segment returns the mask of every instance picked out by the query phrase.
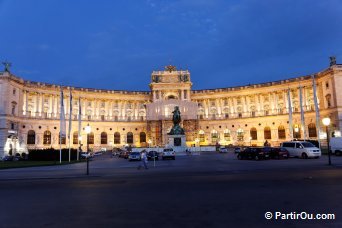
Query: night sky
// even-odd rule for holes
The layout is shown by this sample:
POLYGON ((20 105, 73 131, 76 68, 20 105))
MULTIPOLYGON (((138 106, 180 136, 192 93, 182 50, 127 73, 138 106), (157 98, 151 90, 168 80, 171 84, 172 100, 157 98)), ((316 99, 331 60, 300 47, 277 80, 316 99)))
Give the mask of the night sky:
POLYGON ((149 90, 150 75, 153 70, 163 70, 165 65, 173 64, 179 69, 189 69, 194 89, 218 88, 264 82, 296 77, 321 71, 329 66, 329 56, 335 55, 338 63, 342 63, 342 0, 226 0, 181 0, 177 1, 155 0, 96 1, 74 0, 0 0, 0 61, 9 60, 12 64, 11 72, 27 80, 90 88, 124 90, 149 90))

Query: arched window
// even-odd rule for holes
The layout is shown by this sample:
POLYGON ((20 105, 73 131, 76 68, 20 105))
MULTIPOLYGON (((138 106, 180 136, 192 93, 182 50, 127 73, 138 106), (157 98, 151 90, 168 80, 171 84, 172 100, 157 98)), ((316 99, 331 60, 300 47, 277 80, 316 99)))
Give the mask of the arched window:
POLYGON ((47 131, 44 132, 43 137, 43 144, 46 145, 50 145, 51 143, 51 132, 47 130, 47 131))
POLYGON ((140 132, 140 143, 146 143, 146 133, 144 132, 140 132))
POLYGON ((212 143, 216 143, 218 140, 218 132, 216 130, 212 130, 211 135, 211 139, 212 143))
POLYGON ((101 144, 107 144, 107 133, 106 132, 102 132, 101 135, 101 144))
POLYGON ((237 132, 237 141, 243 141, 244 139, 244 133, 243 129, 238 129, 237 132))
POLYGON ((199 133, 199 138, 200 142, 205 142, 205 135, 203 130, 200 130, 199 133))
POLYGON ((120 133, 119 132, 115 132, 114 135, 114 144, 120 144, 120 140, 121 142, 120 137, 120 133))
POLYGON ((308 125, 309 137, 317 137, 317 133, 315 124, 313 123, 311 123, 308 125))
POLYGON ((73 132, 73 144, 76 145, 77 145, 79 140, 78 139, 78 131, 74 131, 76 132, 73 132))
POLYGON ((66 144, 66 136, 63 136, 61 137, 59 132, 59 144, 64 144, 62 145, 66 144))
POLYGON ((251 140, 257 140, 257 129, 254 127, 250 129, 250 134, 251 140))
POLYGON ((271 139, 271 131, 270 127, 265 127, 264 130, 264 139, 271 139))
POLYGON ((133 144, 133 133, 132 132, 128 132, 127 135, 127 144, 133 144))
POLYGON ((29 145, 35 144, 35 131, 31 130, 29 130, 27 136, 27 144, 31 144, 29 145))
POLYGON ((278 128, 278 138, 281 139, 285 139, 286 137, 285 130, 284 126, 280 125, 278 128))
POLYGON ((225 129, 224 132, 224 140, 226 141, 230 141, 230 130, 229 129, 225 129))
POLYGON ((88 144, 94 144, 94 133, 92 132, 91 131, 88 135, 88 139, 86 140, 88 140, 88 144))

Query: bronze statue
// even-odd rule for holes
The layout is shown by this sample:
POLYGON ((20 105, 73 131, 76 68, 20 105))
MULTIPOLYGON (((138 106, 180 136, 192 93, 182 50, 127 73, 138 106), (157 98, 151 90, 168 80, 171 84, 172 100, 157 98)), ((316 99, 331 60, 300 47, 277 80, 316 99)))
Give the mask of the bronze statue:
POLYGON ((11 63, 6 61, 2 62, 2 63, 5 67, 4 71, 6 72, 10 72, 11 63))
POLYGON ((184 134, 184 129, 180 127, 181 119, 181 114, 178 106, 175 106, 173 113, 172 111, 173 115, 173 118, 172 118, 174 126, 173 126, 171 130, 168 134, 171 135, 184 135, 185 133, 184 134))

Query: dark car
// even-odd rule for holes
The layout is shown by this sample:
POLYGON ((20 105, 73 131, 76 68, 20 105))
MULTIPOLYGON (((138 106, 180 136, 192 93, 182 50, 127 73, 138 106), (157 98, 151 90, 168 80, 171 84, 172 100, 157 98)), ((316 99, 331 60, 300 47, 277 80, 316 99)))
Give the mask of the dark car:
POLYGON ((121 151, 119 155, 119 157, 123 158, 128 159, 130 152, 126 151, 121 151))
POLYGON ((246 149, 238 153, 237 157, 239 160, 246 159, 252 159, 256 160, 267 159, 269 158, 269 153, 267 149, 265 151, 264 147, 247 147, 246 149))
POLYGON ((6 156, 4 156, 2 160, 5 161, 13 161, 14 160, 14 156, 8 155, 6 156))
POLYGON ((158 160, 159 158, 159 153, 156 151, 149 151, 147 154, 147 159, 150 160, 155 160, 153 159, 158 160))
POLYGON ((234 149, 234 153, 240 153, 241 152, 241 148, 239 147, 235 147, 234 149))
POLYGON ((286 148, 278 147, 272 147, 270 151, 270 158, 275 159, 279 159, 283 158, 285 159, 289 158, 289 153, 286 148))

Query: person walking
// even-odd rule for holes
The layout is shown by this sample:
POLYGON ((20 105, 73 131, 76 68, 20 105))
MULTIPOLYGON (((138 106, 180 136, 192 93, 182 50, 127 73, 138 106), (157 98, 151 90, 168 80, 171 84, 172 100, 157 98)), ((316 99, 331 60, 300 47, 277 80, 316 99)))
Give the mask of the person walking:
POLYGON ((141 162, 138 167, 139 171, 142 167, 143 165, 145 169, 148 169, 147 164, 147 159, 146 150, 143 150, 141 153, 141 162))

